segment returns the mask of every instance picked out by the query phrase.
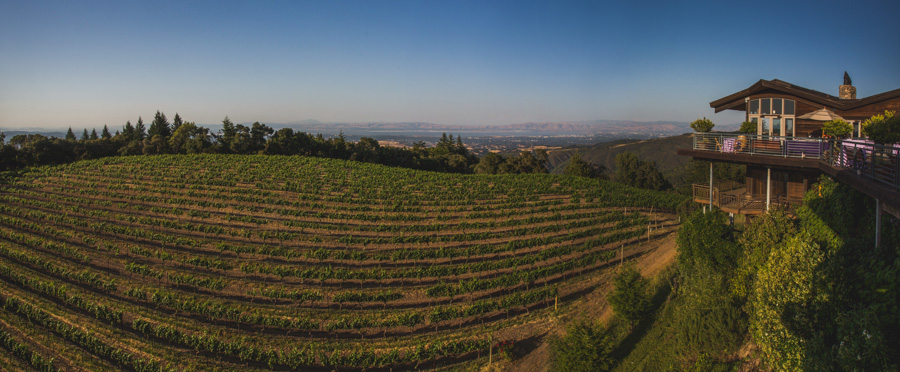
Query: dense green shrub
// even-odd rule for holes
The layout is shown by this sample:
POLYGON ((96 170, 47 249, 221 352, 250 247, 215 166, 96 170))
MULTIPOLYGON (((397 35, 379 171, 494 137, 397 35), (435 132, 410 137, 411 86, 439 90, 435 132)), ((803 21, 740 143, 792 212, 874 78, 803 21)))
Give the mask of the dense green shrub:
POLYGON ((765 266, 760 270, 754 288, 750 318, 750 333, 766 360, 775 371, 793 371, 810 369, 808 353, 821 346, 815 344, 822 341, 819 335, 826 319, 826 306, 833 296, 829 289, 826 274, 821 268, 826 259, 824 252, 806 231, 802 231, 798 234, 791 237, 782 245, 773 249, 765 266))
POLYGON ((614 288, 608 297, 608 300, 615 313, 631 323, 638 321, 644 314, 649 304, 646 281, 634 267, 630 264, 623 267, 614 279, 614 288))
POLYGON ((780 245, 788 237, 796 233, 796 222, 782 210, 775 209, 754 219, 741 235, 738 241, 741 246, 742 252, 738 265, 731 280, 733 295, 739 298, 746 299, 752 289, 753 282, 759 269, 765 264, 773 247, 780 245))
POLYGON ((614 364, 614 360, 610 355, 613 348, 611 337, 603 328, 584 321, 576 321, 568 329, 566 335, 551 340, 550 344, 551 358, 551 371, 566 372, 597 372, 610 370, 614 364))
POLYGON ((726 222, 727 215, 717 209, 707 213, 697 210, 684 223, 677 238, 678 248, 678 259, 679 266, 692 266, 696 264, 711 267, 720 272, 728 272, 734 268, 740 255, 740 247, 733 240, 733 230, 726 222))

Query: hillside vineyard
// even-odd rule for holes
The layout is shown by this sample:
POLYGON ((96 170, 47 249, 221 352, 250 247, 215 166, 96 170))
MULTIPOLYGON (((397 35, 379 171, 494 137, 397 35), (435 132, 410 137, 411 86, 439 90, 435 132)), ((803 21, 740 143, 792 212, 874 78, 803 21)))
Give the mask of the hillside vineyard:
POLYGON ((530 336, 524 322, 552 316, 585 291, 583 282, 618 262, 620 248, 637 255, 648 238, 648 226, 655 227, 654 236, 674 230, 672 211, 684 198, 585 178, 539 175, 472 176, 435 173, 329 159, 295 157, 206 155, 190 156, 119 157, 29 169, 3 181, 0 204, 0 345, 13 353, 2 352, 0 364, 46 370, 315 370, 379 368, 399 370, 463 362, 487 355, 492 345, 530 336))

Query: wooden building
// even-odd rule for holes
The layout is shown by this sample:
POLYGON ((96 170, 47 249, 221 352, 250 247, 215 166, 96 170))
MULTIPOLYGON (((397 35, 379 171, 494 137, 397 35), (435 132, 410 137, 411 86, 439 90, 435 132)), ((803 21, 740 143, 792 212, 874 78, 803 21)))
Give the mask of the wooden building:
POLYGON ((846 84, 839 86, 839 97, 801 87, 779 80, 760 80, 748 88, 711 102, 710 106, 715 109, 716 113, 726 110, 745 111, 745 121, 757 122, 757 134, 762 135, 807 137, 822 137, 822 121, 800 118, 822 108, 853 124, 856 131, 853 136, 859 136, 859 123, 874 115, 881 114, 886 110, 900 112, 900 89, 890 91, 860 99, 856 99, 856 88, 850 84, 849 78, 845 77, 846 84))
POLYGON ((839 97, 797 86, 780 80, 760 80, 748 88, 710 102, 715 111, 736 110, 745 112, 745 120, 756 123, 756 134, 728 133, 695 133, 693 149, 679 149, 677 154, 711 162, 710 185, 694 185, 694 201, 715 205, 727 212, 746 215, 764 213, 774 204, 790 209, 801 202, 804 195, 822 174, 828 174, 877 199, 880 212, 881 208, 900 218, 900 146, 883 146, 856 139, 837 141, 822 138, 823 122, 838 117, 854 125, 854 137, 860 137, 859 124, 874 115, 882 114, 887 110, 900 112, 900 89, 890 91, 863 98, 856 98, 856 91, 845 72, 844 83, 838 87, 839 97), (746 182, 743 188, 721 191, 712 180, 712 163, 723 162, 746 165, 746 182))

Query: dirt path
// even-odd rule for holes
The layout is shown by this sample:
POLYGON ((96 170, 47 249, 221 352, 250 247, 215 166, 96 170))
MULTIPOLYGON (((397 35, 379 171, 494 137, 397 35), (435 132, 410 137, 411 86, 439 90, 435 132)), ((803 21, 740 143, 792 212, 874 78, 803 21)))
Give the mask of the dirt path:
MULTIPOLYGON (((613 313, 606 301, 606 295, 611 289, 610 277, 613 273, 611 271, 590 279, 594 287, 593 291, 573 302, 570 309, 558 319, 554 319, 540 324, 534 324, 535 328, 533 334, 537 335, 533 342, 538 343, 537 347, 526 355, 517 357, 512 364, 503 366, 502 371, 529 372, 544 372, 548 370, 549 353, 548 336, 562 334, 569 323, 574 320, 583 318, 590 319, 598 319, 602 322, 607 322, 613 313)), ((677 233, 673 233, 660 240, 649 243, 656 246, 650 252, 637 258, 636 267, 646 279, 654 277, 674 261, 676 253, 676 243, 677 233)))

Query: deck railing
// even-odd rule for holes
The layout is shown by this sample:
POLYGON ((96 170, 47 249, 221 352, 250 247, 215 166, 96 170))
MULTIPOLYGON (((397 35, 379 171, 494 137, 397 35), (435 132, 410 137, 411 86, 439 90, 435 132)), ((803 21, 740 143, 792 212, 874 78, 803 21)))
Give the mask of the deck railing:
MULTIPOLYGON (((766 210, 766 197, 754 196, 745 193, 739 195, 720 192, 717 187, 713 187, 712 193, 713 195, 712 201, 713 205, 727 211, 741 213, 751 211, 756 211, 761 212, 766 210)), ((778 207, 787 211, 792 212, 795 206, 800 204, 802 201, 798 199, 792 199, 779 196, 772 196, 769 201, 770 207, 778 207)), ((692 190, 694 201, 709 205, 710 199, 710 189, 708 185, 693 184, 692 190)))
POLYGON ((836 167, 855 170, 860 175, 891 187, 900 188, 900 144, 888 145, 880 145, 861 139, 840 140, 802 137, 751 135, 735 133, 693 133, 693 149, 697 150, 727 153, 756 155, 806 159, 818 159, 836 167))

